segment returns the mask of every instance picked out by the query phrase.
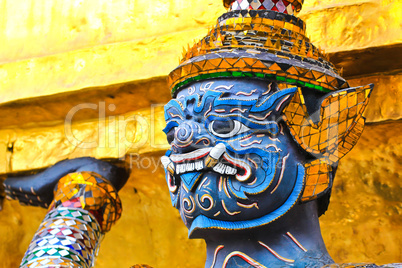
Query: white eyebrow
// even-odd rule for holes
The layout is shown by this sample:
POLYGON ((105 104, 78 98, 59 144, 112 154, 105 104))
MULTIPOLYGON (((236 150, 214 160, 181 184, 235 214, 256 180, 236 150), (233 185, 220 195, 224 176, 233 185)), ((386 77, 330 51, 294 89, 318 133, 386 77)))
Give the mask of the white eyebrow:
POLYGON ((220 89, 224 89, 229 90, 234 86, 233 84, 229 86, 221 85, 220 85, 214 88, 214 90, 220 89))

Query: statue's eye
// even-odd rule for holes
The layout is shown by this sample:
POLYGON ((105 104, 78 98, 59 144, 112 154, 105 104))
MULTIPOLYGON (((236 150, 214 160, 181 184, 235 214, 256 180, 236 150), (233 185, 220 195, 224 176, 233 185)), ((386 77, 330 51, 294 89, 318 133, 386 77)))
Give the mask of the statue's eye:
POLYGON ((250 130, 249 128, 240 122, 236 120, 213 120, 209 125, 209 131, 214 135, 223 138, 229 138, 247 131, 250 130))

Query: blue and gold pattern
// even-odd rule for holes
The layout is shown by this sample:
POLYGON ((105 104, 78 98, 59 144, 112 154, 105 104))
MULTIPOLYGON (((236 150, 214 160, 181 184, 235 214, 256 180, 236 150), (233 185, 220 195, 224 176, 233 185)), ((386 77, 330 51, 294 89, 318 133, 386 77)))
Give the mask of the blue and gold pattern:
POLYGON ((173 204, 178 209, 192 236, 197 229, 219 229, 238 230, 265 225, 281 217, 297 203, 317 199, 329 194, 338 161, 354 147, 362 132, 364 124, 363 112, 368 102, 373 85, 351 88, 329 61, 324 52, 313 45, 305 35, 306 23, 293 15, 301 9, 303 1, 261 0, 224 0, 228 12, 219 17, 216 25, 206 36, 185 52, 179 66, 170 73, 168 81, 174 99, 165 106, 166 132, 171 148, 162 159, 173 204))
POLYGON ((167 124, 165 131, 170 139, 172 148, 162 160, 166 168, 167 179, 173 203, 179 210, 191 233, 196 230, 206 228, 229 229, 246 229, 266 224, 281 216, 297 202, 303 189, 304 181, 304 165, 299 159, 296 146, 289 146, 292 139, 282 118, 283 110, 296 92, 297 88, 278 90, 274 85, 264 81, 259 81, 221 79, 195 84, 179 93, 176 99, 170 101, 165 107, 165 116, 167 124))

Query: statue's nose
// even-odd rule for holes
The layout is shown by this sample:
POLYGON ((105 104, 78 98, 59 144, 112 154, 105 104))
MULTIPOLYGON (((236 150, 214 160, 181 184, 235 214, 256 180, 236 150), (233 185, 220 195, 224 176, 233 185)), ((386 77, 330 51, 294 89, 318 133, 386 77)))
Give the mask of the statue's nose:
POLYGON ((189 122, 184 122, 179 125, 176 129, 174 135, 174 139, 172 143, 172 147, 174 147, 174 151, 180 153, 184 153, 203 148, 211 145, 211 138, 207 132, 199 125, 195 122, 191 122, 187 121, 189 122))
POLYGON ((194 134, 193 129, 193 127, 188 123, 183 123, 176 129, 175 133, 175 137, 176 141, 182 145, 184 145, 190 142, 194 134))

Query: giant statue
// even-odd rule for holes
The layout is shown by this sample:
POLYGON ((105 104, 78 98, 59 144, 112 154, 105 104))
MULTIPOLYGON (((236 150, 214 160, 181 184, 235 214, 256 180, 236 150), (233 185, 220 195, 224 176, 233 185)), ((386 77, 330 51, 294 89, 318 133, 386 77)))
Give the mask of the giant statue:
MULTIPOLYGON (((191 238, 203 238, 208 246, 205 267, 217 268, 276 267, 378 267, 374 265, 336 265, 327 251, 321 235, 318 218, 327 210, 339 160, 353 148, 362 133, 364 124, 363 112, 368 102, 373 85, 351 88, 320 49, 314 46, 305 35, 306 24, 294 15, 302 8, 303 0, 224 0, 228 12, 222 15, 209 33, 185 52, 179 66, 169 74, 168 81, 173 99, 165 105, 166 133, 170 148, 162 159, 172 203, 178 210, 191 238)), ((82 158, 61 162, 37 175, 6 179, 5 186, 8 196, 25 203, 47 207, 49 211, 22 260, 21 267, 92 267, 100 239, 120 216, 121 206, 117 193, 127 178, 127 173, 114 165, 91 158, 82 158)))
POLYGON ((318 217, 326 211, 338 162, 356 143, 362 132, 364 124, 363 114, 373 85, 350 88, 322 52, 305 38, 305 23, 292 14, 301 8, 302 1, 264 1, 239 0, 225 2, 230 10, 219 18, 216 26, 201 40, 186 52, 181 64, 169 74, 169 84, 173 98, 165 107, 166 132, 171 148, 162 159, 173 205, 179 210, 182 219, 188 228, 190 238, 203 238, 207 244, 206 267, 319 267, 333 263, 326 249, 321 236, 318 217))

